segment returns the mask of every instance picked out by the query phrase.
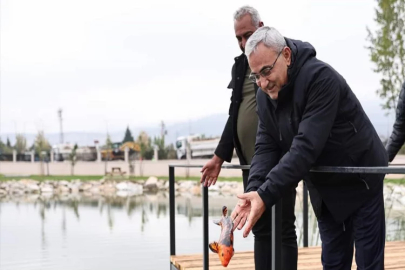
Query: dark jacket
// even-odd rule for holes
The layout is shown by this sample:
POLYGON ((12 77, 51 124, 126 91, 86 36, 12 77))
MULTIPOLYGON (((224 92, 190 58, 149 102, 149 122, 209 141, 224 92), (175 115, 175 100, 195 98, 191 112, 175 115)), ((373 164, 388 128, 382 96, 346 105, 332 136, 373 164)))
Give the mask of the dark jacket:
POLYGON ((380 139, 358 100, 342 76, 327 64, 317 59, 315 49, 308 43, 285 38, 292 51, 292 63, 288 70, 288 82, 279 93, 277 102, 273 101, 260 89, 257 94, 257 108, 259 119, 259 124, 254 155, 251 166, 247 191, 257 190, 267 208, 273 206, 288 190, 297 185, 303 178, 308 186, 315 214, 320 217, 323 202, 337 222, 342 222, 380 189, 384 174, 351 174, 309 173, 312 166, 388 166, 387 154, 380 139))
POLYGON ((396 111, 396 119, 394 124, 392 133, 389 139, 387 144, 386 149, 388 153, 388 157, 390 162, 394 159, 398 152, 401 148, 405 141, 405 81, 400 92, 397 106, 396 111))
MULTIPOLYGON (((242 94, 246 71, 248 66, 248 62, 245 54, 241 54, 241 55, 235 58, 235 62, 232 68, 231 74, 232 78, 227 88, 232 89, 231 103, 229 110, 229 116, 227 121, 219 143, 215 151, 215 154, 222 159, 228 162, 230 162, 232 158, 234 149, 235 149, 239 159, 241 165, 248 165, 246 160, 242 153, 240 144, 237 133, 237 123, 239 108, 242 101, 242 94)), ((257 94, 258 86, 255 84, 255 89, 257 94)))

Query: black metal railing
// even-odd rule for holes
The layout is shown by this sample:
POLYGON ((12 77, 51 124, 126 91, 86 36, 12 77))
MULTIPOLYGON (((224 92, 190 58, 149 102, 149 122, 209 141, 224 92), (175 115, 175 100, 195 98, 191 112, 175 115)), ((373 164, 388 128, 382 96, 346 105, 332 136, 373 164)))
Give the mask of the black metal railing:
MULTIPOLYGON (((272 235, 271 239, 272 251, 271 257, 272 261, 272 270, 281 269, 281 240, 282 216, 281 212, 282 208, 282 200, 281 200, 273 206, 271 210, 272 220, 271 231, 272 229, 272 235)), ((405 174, 405 166, 397 166, 402 164, 394 164, 387 167, 329 167, 325 166, 312 168, 310 172, 325 173, 354 173, 377 174, 405 174)), ((175 232, 175 167, 190 168, 202 168, 204 165, 169 165, 169 194, 170 216, 170 255, 176 255, 175 232)), ((202 187, 202 200, 203 222, 203 270, 209 270, 209 259, 208 240, 209 242, 208 227, 209 218, 208 211, 208 188, 203 186, 202 187)), ((303 246, 308 248, 308 191, 305 183, 303 186, 303 246)), ((223 165, 221 169, 250 169, 250 165, 223 165)), ((170 269, 173 269, 172 263, 170 261, 170 269)))

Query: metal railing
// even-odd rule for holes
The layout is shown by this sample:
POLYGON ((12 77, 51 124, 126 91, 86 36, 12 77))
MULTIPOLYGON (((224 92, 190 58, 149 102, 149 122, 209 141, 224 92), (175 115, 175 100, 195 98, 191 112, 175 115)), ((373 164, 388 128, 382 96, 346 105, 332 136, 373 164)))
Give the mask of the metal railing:
MULTIPOLYGON (((272 264, 272 270, 276 270, 281 269, 281 241, 282 213, 282 200, 281 200, 273 206, 271 210, 272 220, 271 228, 272 234, 271 240, 272 250, 271 258, 272 264)), ((405 174, 405 166, 401 166, 404 164, 394 164, 387 167, 330 167, 326 166, 318 167, 314 167, 309 171, 320 173, 354 173, 377 174, 405 174)), ((176 255, 175 230, 175 167, 182 168, 202 168, 204 165, 169 165, 169 194, 170 216, 170 255, 176 255)), ((209 270, 208 229, 209 216, 208 213, 208 187, 202 186, 203 233, 203 270, 209 270)), ((303 246, 308 248, 308 192, 305 183, 303 186, 303 246)), ((221 169, 250 169, 250 165, 223 165, 221 169)), ((175 269, 172 264, 170 261, 170 269, 175 269)))

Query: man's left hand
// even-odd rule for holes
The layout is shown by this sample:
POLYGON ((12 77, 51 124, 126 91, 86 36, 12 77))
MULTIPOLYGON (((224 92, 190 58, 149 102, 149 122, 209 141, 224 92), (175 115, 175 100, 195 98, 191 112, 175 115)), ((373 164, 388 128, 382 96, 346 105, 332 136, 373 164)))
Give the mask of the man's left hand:
POLYGON ((240 199, 250 201, 251 205, 251 208, 250 213, 248 217, 245 229, 243 235, 246 238, 249 234, 255 224, 265 211, 266 209, 264 202, 256 191, 246 193, 236 196, 240 199))

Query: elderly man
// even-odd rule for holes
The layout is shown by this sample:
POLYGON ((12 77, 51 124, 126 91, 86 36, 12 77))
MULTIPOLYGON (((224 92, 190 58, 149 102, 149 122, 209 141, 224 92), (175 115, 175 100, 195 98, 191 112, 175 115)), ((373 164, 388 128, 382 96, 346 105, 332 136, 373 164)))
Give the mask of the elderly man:
POLYGON ((247 202, 242 206, 236 207, 232 215, 239 227, 244 227, 245 238, 267 208, 268 210, 302 179, 306 181, 315 213, 317 217, 322 245, 322 262, 324 269, 351 269, 354 245, 356 249, 356 262, 359 269, 384 269, 385 224, 383 194, 383 174, 358 174, 310 173, 311 166, 388 166, 387 154, 381 141, 358 100, 342 76, 329 65, 317 59, 315 49, 308 43, 283 37, 275 28, 262 27, 251 36, 246 45, 246 53, 252 72, 251 77, 261 89, 257 94, 257 108, 259 120, 255 154, 252 161, 247 189, 244 194, 237 196, 247 202))
MULTIPOLYGON (((257 29, 263 25, 257 10, 249 6, 243 6, 236 11, 234 15, 234 29, 236 38, 242 54, 235 58, 235 62, 232 68, 232 79, 228 86, 232 91, 231 103, 229 111, 229 117, 224 129, 222 136, 213 158, 203 167, 201 181, 205 186, 209 186, 215 183, 219 174, 224 161, 230 162, 235 148, 241 165, 250 165, 254 152, 255 142, 258 123, 258 118, 256 112, 256 95, 258 87, 256 83, 249 80, 250 70, 247 59, 244 53, 246 41, 257 29)), ((284 270, 297 270, 297 240, 295 228, 295 219, 294 210, 296 194, 295 188, 293 186, 287 193, 285 197, 282 217, 283 221, 282 236, 282 264, 284 270)), ((253 229, 255 237, 254 244, 254 249, 256 269, 268 269, 272 261, 268 260, 263 261, 262 257, 269 258, 271 253, 271 230, 266 224, 270 221, 271 215, 266 213, 263 216, 253 229)), ((246 188, 249 171, 245 169, 242 173, 243 177, 244 188, 246 188)))

